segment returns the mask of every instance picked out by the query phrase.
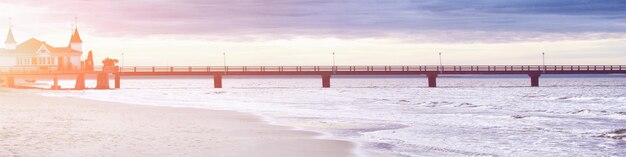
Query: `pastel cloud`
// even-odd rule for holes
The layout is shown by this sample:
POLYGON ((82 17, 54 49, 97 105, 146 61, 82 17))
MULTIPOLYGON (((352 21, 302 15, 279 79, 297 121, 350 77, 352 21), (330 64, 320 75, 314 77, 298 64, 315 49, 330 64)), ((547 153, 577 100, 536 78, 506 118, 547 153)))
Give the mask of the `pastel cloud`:
POLYGON ((381 0, 238 0, 120 0, 116 1, 86 0, 81 1, 65 0, 54 1, 32 0, 12 2, 25 6, 41 6, 47 9, 48 15, 47 22, 63 21, 74 16, 79 16, 81 24, 94 28, 98 35, 110 36, 129 35, 196 35, 224 37, 267 36, 279 37, 302 36, 314 36, 348 38, 365 38, 388 37, 412 40, 450 41, 478 41, 501 42, 527 40, 547 40, 551 39, 624 37, 626 33, 626 2, 618 0, 595 1, 587 0, 554 1, 546 0, 514 0, 510 1, 490 0, 426 0, 422 1, 410 0, 387 1, 381 0))

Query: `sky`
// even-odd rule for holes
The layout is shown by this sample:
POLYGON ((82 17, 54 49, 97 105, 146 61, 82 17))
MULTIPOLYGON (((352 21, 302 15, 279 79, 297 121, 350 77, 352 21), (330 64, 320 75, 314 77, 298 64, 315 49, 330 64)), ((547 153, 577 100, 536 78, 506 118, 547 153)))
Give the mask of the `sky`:
POLYGON ((546 53, 546 64, 626 64, 626 1, 614 0, 507 0, 290 0, 54 0, 0 0, 0 33, 2 40, 8 30, 10 17, 15 37, 19 43, 33 37, 56 46, 67 46, 73 26, 78 26, 86 50, 93 50, 97 61, 107 57, 123 59, 125 65, 224 65, 224 52, 227 65, 331 65, 334 51, 337 65, 424 65, 439 64, 438 51, 442 53, 442 63, 448 65, 483 64, 513 65, 542 63, 542 52, 546 53))

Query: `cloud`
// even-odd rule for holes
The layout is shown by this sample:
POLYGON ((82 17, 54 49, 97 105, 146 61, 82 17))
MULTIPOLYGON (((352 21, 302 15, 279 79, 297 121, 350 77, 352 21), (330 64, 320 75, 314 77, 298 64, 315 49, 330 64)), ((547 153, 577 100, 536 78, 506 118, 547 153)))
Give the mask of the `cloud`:
POLYGON ((256 36, 268 36, 278 38, 287 38, 293 36, 315 36, 345 38, 374 38, 383 37, 402 38, 407 40, 438 41, 504 42, 526 40, 543 40, 592 37, 596 38, 609 37, 624 37, 626 33, 626 2, 618 0, 595 1, 587 0, 571 0, 567 1, 549 0, 513 0, 509 1, 493 0, 400 0, 396 1, 378 0, 193 0, 119 0, 115 1, 95 0, 65 0, 49 1, 37 0, 8 2, 29 6, 42 6, 47 9, 46 19, 49 24, 59 20, 66 24, 68 17, 79 16, 81 25, 86 25, 94 29, 99 35, 108 36, 131 35, 192 35, 234 38, 256 36))

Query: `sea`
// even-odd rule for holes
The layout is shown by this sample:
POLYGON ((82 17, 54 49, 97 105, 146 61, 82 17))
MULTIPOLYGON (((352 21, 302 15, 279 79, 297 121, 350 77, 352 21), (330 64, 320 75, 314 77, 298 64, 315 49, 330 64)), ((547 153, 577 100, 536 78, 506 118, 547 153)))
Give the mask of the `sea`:
MULTIPOLYGON (((438 77, 438 88, 427 88, 427 78, 419 77, 345 77, 333 76, 330 88, 321 88, 321 77, 250 77, 224 76, 224 88, 218 89, 213 88, 213 79, 208 77, 123 77, 121 89, 109 90, 63 90, 59 91, 41 90, 42 95, 60 97, 74 97, 105 101, 120 102, 138 105, 151 105, 175 107, 186 107, 245 112, 261 116, 265 120, 273 124, 290 126, 295 129, 315 131, 323 134, 317 138, 346 140, 356 143, 355 155, 369 157, 462 156, 610 156, 623 157, 626 153, 626 75, 609 75, 600 77, 580 76, 542 76, 539 87, 530 87, 530 79, 526 76, 497 77, 493 76, 444 76, 438 77)), ((60 82, 62 87, 73 87, 74 80, 64 80, 60 82)), ((88 82, 88 86, 95 87, 95 81, 88 82)))

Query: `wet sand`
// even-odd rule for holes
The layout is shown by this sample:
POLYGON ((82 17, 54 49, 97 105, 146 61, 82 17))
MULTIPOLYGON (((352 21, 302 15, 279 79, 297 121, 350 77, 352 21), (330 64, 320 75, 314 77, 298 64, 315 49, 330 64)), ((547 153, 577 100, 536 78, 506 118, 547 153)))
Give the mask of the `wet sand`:
POLYGON ((23 90, 0 89, 0 156, 223 156, 227 157, 236 156, 278 157, 282 156, 315 157, 336 157, 355 156, 352 152, 354 144, 344 141, 337 140, 315 139, 319 134, 312 132, 292 130, 286 127, 267 124, 258 117, 249 114, 236 112, 186 108, 159 107, 134 105, 86 100, 75 98, 58 98, 39 96, 23 90))

